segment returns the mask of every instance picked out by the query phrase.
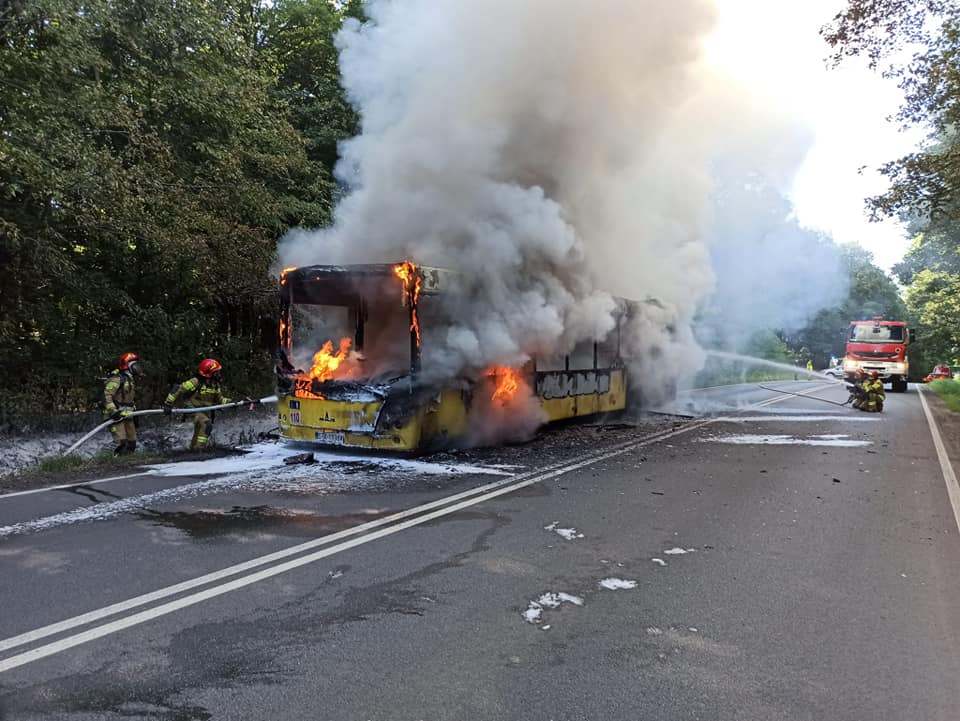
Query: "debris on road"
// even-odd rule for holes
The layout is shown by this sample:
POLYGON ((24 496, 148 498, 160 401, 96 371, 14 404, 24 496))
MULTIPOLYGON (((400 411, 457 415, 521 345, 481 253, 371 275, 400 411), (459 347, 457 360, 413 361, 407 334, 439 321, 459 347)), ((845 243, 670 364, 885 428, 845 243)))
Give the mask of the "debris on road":
POLYGON ((555 521, 548 526, 544 526, 544 530, 551 531, 556 533, 566 540, 572 540, 580 538, 584 538, 584 534, 580 532, 575 528, 559 528, 559 521, 555 521))
POLYGON ((313 452, 299 454, 285 457, 283 460, 284 465, 311 464, 316 462, 313 452))
POLYGON ((658 558, 654 557, 656 558, 651 558, 651 561, 656 564, 660 566, 665 566, 668 564, 662 559, 658 558))
POLYGON ((523 618, 529 623, 537 624, 541 622, 542 618, 542 614, 545 609, 551 609, 558 608, 563 603, 568 603, 578 606, 583 606, 583 599, 577 596, 561 592, 548 592, 543 594, 536 601, 530 601, 528 608, 522 614, 523 618))
POLYGON ((637 585, 637 581, 611 577, 600 580, 598 586, 608 590, 615 590, 634 589, 637 585))

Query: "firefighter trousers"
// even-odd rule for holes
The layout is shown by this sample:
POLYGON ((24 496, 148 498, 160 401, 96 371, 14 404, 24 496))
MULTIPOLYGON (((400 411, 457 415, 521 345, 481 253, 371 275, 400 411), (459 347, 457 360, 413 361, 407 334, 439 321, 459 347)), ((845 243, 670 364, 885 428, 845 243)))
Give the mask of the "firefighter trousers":
POLYGON ((110 426, 110 430, 113 436, 115 441, 119 444, 126 441, 133 442, 137 441, 137 433, 135 423, 133 419, 127 419, 110 426))
POLYGON ((205 448, 208 444, 212 433, 213 425, 212 414, 198 413, 194 415, 194 431, 190 446, 191 450, 197 450, 205 448))

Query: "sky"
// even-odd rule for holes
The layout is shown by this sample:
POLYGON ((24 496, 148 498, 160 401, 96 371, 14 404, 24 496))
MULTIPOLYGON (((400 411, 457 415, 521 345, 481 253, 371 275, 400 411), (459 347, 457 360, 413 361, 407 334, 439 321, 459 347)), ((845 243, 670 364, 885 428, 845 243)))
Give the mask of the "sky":
POLYGON ((831 69, 826 60, 830 50, 819 34, 819 29, 847 4, 842 0, 716 0, 719 10, 717 26, 705 49, 710 60, 805 124, 812 133, 812 144, 789 189, 798 222, 807 227, 823 231, 842 243, 857 243, 873 253, 876 263, 887 270, 900 260, 910 243, 901 226, 895 221, 869 222, 864 209, 864 198, 883 192, 888 184, 875 168, 914 149, 924 136, 919 130, 901 132, 898 124, 887 119, 897 112, 903 96, 895 84, 855 59, 831 69))

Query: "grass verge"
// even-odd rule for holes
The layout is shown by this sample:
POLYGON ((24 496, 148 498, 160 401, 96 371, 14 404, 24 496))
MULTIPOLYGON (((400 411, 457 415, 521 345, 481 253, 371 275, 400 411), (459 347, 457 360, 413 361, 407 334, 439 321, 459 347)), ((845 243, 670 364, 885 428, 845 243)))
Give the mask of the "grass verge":
POLYGON ((960 412, 960 381, 952 380, 936 380, 928 384, 928 387, 940 397, 951 411, 956 412, 960 412))
POLYGON ((24 469, 10 477, 20 478, 43 477, 55 477, 59 475, 96 472, 107 470, 123 470, 149 463, 156 463, 164 460, 164 456, 156 454, 143 454, 137 453, 124 456, 115 456, 108 451, 91 457, 84 457, 76 455, 60 456, 51 456, 40 460, 34 465, 24 469))

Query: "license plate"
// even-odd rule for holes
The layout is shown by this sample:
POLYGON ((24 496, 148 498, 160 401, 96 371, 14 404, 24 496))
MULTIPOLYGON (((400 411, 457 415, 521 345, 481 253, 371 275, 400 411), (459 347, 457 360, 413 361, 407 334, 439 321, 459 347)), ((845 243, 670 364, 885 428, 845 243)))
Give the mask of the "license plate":
POLYGON ((316 431, 315 437, 318 442, 334 445, 345 445, 345 432, 325 431, 316 431))

